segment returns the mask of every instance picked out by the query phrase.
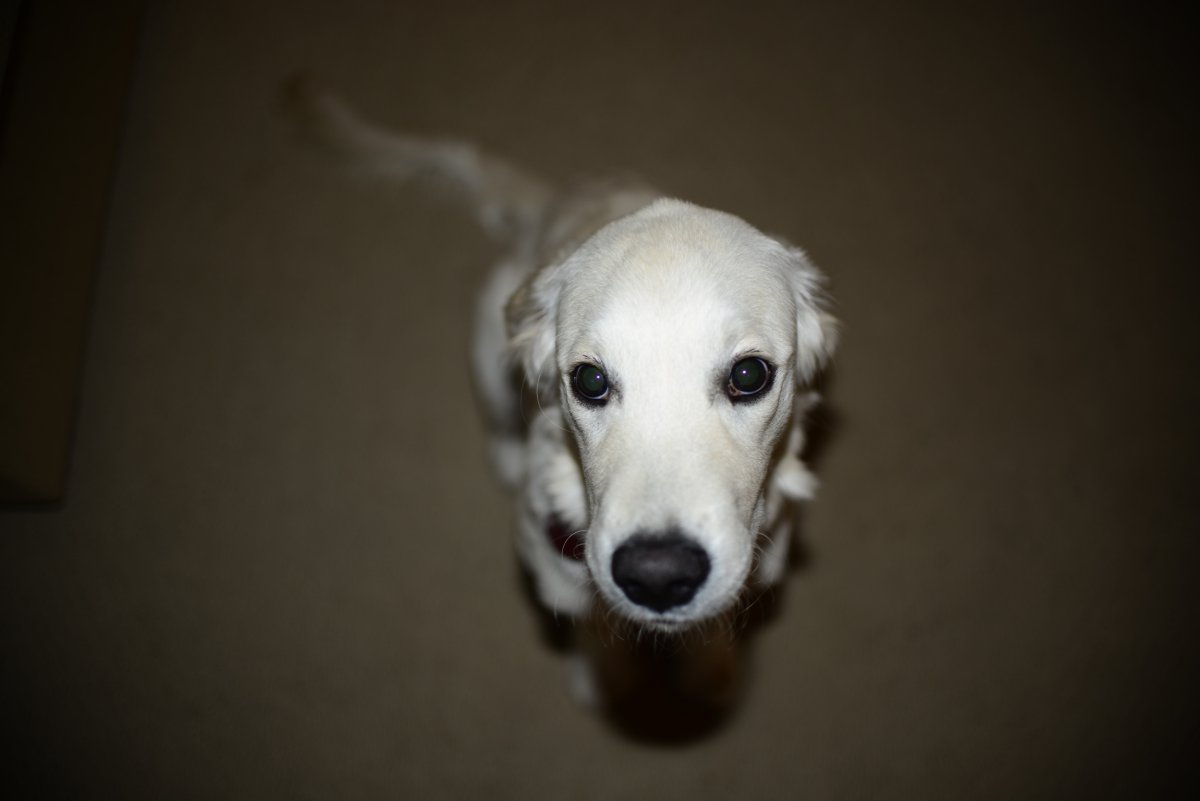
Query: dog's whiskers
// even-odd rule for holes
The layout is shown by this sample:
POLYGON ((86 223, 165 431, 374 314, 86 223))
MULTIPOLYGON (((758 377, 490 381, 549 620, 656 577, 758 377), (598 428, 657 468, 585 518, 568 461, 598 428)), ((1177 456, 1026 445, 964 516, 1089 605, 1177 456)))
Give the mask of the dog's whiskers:
MULTIPOLYGON (((540 395, 540 388, 542 384, 542 370, 539 368, 532 383, 532 387, 535 404, 540 415, 545 416, 548 414, 546 407, 542 403, 540 395)), ((564 433, 569 433, 568 429, 560 422, 551 417, 549 419, 555 424, 555 428, 564 433)), ((528 379, 522 378, 522 397, 524 397, 524 387, 531 383, 528 379)), ((527 425, 530 422, 526 420, 527 425)))

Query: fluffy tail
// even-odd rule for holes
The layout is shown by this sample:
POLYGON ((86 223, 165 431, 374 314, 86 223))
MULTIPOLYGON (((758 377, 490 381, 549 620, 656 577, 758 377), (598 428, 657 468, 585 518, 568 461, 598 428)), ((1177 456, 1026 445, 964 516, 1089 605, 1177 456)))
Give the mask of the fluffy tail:
POLYGON ((411 137, 382 129, 365 120, 339 98, 319 86, 307 76, 295 76, 285 87, 285 100, 292 115, 297 118, 307 136, 355 169, 400 180, 430 175, 466 199, 474 209, 482 226, 495 237, 507 240, 526 233, 538 225, 552 193, 550 187, 540 179, 502 160, 481 152, 467 143, 448 140, 411 137))

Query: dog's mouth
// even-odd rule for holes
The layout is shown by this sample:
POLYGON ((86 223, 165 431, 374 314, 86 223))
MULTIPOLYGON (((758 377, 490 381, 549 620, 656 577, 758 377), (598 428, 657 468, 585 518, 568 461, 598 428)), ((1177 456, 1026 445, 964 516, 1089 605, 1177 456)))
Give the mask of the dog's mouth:
POLYGON ((638 631, 656 635, 663 635, 668 637, 685 636, 703 629, 713 621, 711 616, 690 617, 679 613, 662 613, 656 614, 640 607, 631 607, 626 603, 620 603, 605 597, 602 601, 606 615, 610 613, 624 621, 630 632, 638 631))
POLYGON ((649 620, 643 620, 637 621, 641 626, 662 634, 681 634, 696 629, 702 625, 705 621, 701 619, 695 620, 685 620, 663 617, 656 617, 649 620))
POLYGON ((556 515, 551 515, 545 526, 546 535, 555 551, 565 558, 577 562, 583 562, 586 555, 586 545, 582 528, 570 526, 556 515))

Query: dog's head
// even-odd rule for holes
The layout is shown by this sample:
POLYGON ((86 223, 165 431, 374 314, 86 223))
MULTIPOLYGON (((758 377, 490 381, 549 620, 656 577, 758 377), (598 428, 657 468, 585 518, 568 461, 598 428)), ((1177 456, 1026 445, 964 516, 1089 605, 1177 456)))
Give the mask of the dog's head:
POLYGON ((664 199, 604 227, 564 261, 541 270, 510 301, 509 312, 514 346, 530 382, 557 391, 564 419, 577 444, 588 503, 586 563, 592 579, 609 604, 630 619, 660 629, 676 628, 719 614, 739 595, 750 571, 756 539, 765 517, 765 491, 776 445, 792 418, 796 385, 808 382, 827 358, 834 344, 834 322, 820 304, 820 275, 800 251, 768 237, 736 217, 664 199))

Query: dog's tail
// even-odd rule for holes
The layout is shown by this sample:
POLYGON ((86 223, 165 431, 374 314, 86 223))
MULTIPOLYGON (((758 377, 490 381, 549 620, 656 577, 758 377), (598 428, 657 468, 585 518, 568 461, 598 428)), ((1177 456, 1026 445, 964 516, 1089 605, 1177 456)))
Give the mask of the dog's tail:
POLYGON ((285 88, 285 101, 289 111, 300 123, 304 134, 356 170, 401 180, 429 176, 470 202, 484 228, 495 237, 507 240, 527 233, 538 226, 552 194, 552 188, 539 178, 463 142, 407 136, 378 127, 359 116, 350 106, 305 75, 298 75, 289 80, 285 88))

